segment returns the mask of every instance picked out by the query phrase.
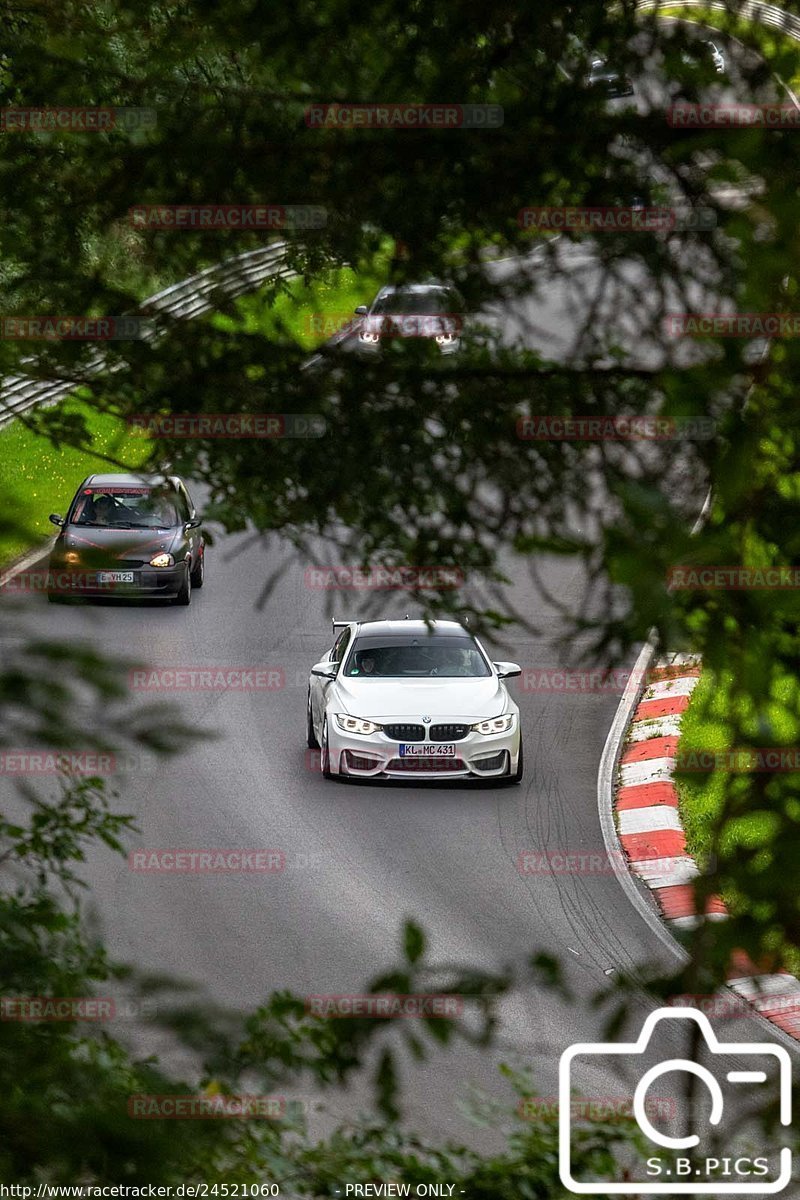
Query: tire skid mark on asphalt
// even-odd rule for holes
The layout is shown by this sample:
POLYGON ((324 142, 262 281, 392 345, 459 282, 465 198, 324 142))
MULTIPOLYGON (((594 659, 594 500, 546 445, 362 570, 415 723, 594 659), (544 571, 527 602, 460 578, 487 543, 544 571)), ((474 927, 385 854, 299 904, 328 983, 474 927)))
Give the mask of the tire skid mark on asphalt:
MULTIPOLYGON (((575 934, 574 940, 598 972, 602 973, 609 964, 608 960, 614 951, 614 965, 618 967, 624 964, 631 968, 635 966, 634 960, 622 941, 614 934, 607 922, 587 880, 575 874, 558 875, 551 872, 559 897, 561 909, 575 934), (607 948, 604 953, 598 952, 597 947, 604 944, 607 948)), ((555 798, 563 812, 563 794, 557 793, 555 798)), ((566 835, 560 838, 560 847, 568 848, 566 835)), ((565 834, 566 822, 562 820, 558 826, 565 834)))
MULTIPOLYGON (((627 970, 633 979, 638 979, 641 965, 632 955, 628 946, 614 931, 601 904, 595 897, 587 880, 571 875, 560 877, 551 872, 554 883, 558 890, 563 917, 574 933, 573 942, 578 946, 599 975, 598 984, 602 985, 608 965, 627 970), (603 957, 598 957, 597 946, 607 947, 603 957)), ((561 834, 558 849, 569 848, 566 833, 566 806, 556 778, 548 789, 548 799, 557 802, 539 807, 537 825, 542 840, 538 848, 545 849, 549 844, 554 822, 556 832, 561 834)), ((641 1011, 649 1011, 651 1004, 648 993, 644 987, 637 984, 629 993, 629 999, 638 1001, 641 1011)), ((566 732, 568 741, 575 715, 570 711, 566 732)))
MULTIPOLYGON (((549 874, 558 893, 561 913, 573 935, 572 939, 580 948, 583 961, 580 965, 585 971, 593 967, 601 974, 607 963, 597 953, 598 937, 588 932, 585 918, 590 912, 598 934, 608 941, 610 931, 604 922, 598 905, 591 897, 585 881, 569 876, 560 877, 551 870, 549 874)), ((558 851, 569 849, 569 840, 567 836, 565 800, 556 775, 542 780, 545 803, 537 803, 533 824, 527 819, 526 826, 531 836, 531 846, 544 851, 552 845, 552 838, 556 837, 558 851)), ((560 741, 566 744, 571 740, 574 711, 570 710, 562 716, 560 741)), ((620 961, 631 960, 623 942, 612 934, 610 939, 620 961)), ((552 747, 542 744, 542 731, 535 756, 535 762, 548 761, 552 747)), ((553 700, 549 705, 557 705, 560 700, 553 700)))

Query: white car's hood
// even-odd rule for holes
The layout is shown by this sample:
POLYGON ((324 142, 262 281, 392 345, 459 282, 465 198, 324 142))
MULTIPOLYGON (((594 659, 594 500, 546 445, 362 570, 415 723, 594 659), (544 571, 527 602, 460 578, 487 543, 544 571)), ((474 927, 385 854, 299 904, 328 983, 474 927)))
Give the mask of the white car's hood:
POLYGON ((420 721, 422 716, 480 720, 498 715, 507 708, 508 702, 504 687, 494 677, 441 679, 433 678, 410 680, 367 678, 342 678, 337 684, 339 695, 349 714, 381 721, 397 720, 420 721))

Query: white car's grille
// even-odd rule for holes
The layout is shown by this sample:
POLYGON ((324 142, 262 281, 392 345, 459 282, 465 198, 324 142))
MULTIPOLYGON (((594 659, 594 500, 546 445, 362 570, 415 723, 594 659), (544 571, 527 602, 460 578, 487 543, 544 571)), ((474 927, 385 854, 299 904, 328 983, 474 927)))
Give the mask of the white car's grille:
POLYGON ((453 723, 447 724, 441 723, 430 726, 430 740, 433 742, 452 742, 464 739, 468 736, 469 730, 469 725, 461 723, 453 723))
POLYGON ((421 724, 399 723, 385 725, 383 729, 387 736, 393 740, 401 742, 408 742, 423 741, 425 738, 425 727, 421 724))

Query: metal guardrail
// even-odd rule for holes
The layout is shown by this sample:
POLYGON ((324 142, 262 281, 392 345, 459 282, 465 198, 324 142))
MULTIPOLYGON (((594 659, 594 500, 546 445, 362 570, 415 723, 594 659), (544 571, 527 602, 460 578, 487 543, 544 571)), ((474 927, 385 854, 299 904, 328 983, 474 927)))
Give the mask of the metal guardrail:
POLYGON ((666 6, 675 7, 677 2, 681 7, 708 9, 726 13, 732 17, 748 20, 778 29, 791 39, 800 41, 800 18, 776 6, 763 3, 758 0, 746 0, 734 6, 724 0, 638 0, 636 7, 641 11, 655 11, 666 6))
MULTIPOLYGON (((177 320, 189 320, 213 309, 216 297, 223 295, 227 300, 245 294, 270 278, 290 278, 298 274, 285 265, 286 243, 280 242, 242 254, 206 269, 153 295, 142 302, 136 314, 152 319, 153 327, 145 336, 149 340, 159 336, 158 321, 159 316, 177 320)), ((32 379, 24 375, 7 376, 0 384, 0 427, 32 408, 56 402, 65 398, 89 376, 98 374, 108 368, 103 354, 97 350, 82 366, 80 376, 57 381, 32 379)), ((34 364, 35 357, 23 361, 34 364)))

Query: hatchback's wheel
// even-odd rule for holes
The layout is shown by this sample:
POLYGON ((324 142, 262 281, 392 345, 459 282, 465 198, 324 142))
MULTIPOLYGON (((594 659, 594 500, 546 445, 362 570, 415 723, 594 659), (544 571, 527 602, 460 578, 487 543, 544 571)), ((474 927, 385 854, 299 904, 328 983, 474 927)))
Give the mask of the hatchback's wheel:
POLYGON ((204 581, 204 553, 200 553, 196 564, 191 573, 191 584, 194 589, 198 589, 202 588, 204 581))
POLYGON ((185 572, 185 577, 174 600, 174 604, 183 606, 187 606, 191 603, 192 587, 192 572, 187 568, 185 572))
POLYGON ((319 749, 319 743, 316 737, 314 730, 312 714, 312 710, 311 693, 309 688, 307 700, 307 744, 310 749, 319 749))
POLYGON ((321 772, 324 778, 328 779, 332 779, 332 773, 330 767, 330 754, 328 736, 328 727, 327 718, 325 718, 322 729, 321 750, 320 754, 321 760, 321 772))
POLYGON ((65 593, 55 590, 55 579, 53 573, 48 573, 47 582, 47 600, 51 603, 60 603, 65 602, 66 598, 65 593))

